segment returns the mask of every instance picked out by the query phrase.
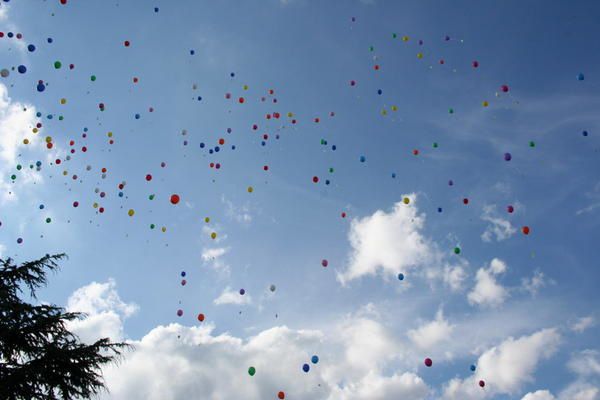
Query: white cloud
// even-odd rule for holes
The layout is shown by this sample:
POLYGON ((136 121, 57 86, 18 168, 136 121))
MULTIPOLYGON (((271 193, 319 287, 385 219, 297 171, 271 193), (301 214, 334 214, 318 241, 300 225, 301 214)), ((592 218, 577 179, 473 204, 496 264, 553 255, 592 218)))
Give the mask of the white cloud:
POLYGON ((215 247, 213 248, 203 248, 201 256, 202 260, 209 265, 212 269, 225 275, 230 275, 230 268, 228 264, 224 262, 222 258, 230 249, 229 247, 215 247))
POLYGON ((508 291, 501 285, 496 282, 496 277, 504 273, 507 268, 506 264, 500 259, 494 258, 491 262, 489 268, 481 268, 477 271, 476 278, 476 285, 468 295, 468 299, 471 304, 476 304, 482 306, 496 307, 503 303, 509 295, 508 291))
POLYGON ((483 209, 483 213, 481 217, 482 220, 489 222, 489 224, 481 236, 481 239, 486 242, 491 242, 495 236, 496 241, 502 241, 508 239, 518 231, 516 230, 509 221, 498 216, 495 205, 486 205, 483 209))
POLYGON ((69 323, 69 328, 75 333, 85 342, 89 343, 101 338, 108 337, 114 341, 120 341, 124 339, 123 326, 123 320, 134 314, 138 310, 138 306, 132 303, 126 303, 121 300, 116 290, 116 283, 111 278, 108 282, 104 283, 93 282, 76 290, 68 299, 67 310, 73 312, 81 312, 87 314, 87 318, 80 320, 76 320, 69 323))
POLYGON ((559 400, 600 400, 600 389, 595 385, 586 382, 580 381, 575 381, 559 394, 559 400))
POLYGON ((429 389, 423 380, 414 373, 406 372, 402 374, 395 374, 390 377, 386 377, 373 372, 356 382, 351 382, 343 388, 338 387, 334 387, 329 397, 330 400, 376 400, 397 399, 404 398, 414 400, 418 400, 425 399, 429 393, 429 389))
POLYGON ((533 382, 533 375, 540 361, 548 358, 554 354, 560 342, 560 336, 556 329, 545 329, 528 336, 523 336, 517 339, 509 338, 499 345, 488 350, 481 355, 477 362, 477 370, 473 376, 464 380, 454 379, 447 384, 444 391, 444 398, 458 400, 483 399, 486 395, 499 394, 514 394, 526 383, 533 382), (478 385, 479 380, 485 380, 486 388, 484 392, 478 385))
POLYGON ((589 328, 595 325, 595 320, 593 316, 589 316, 585 317, 582 317, 577 320, 571 327, 571 328, 574 332, 581 333, 583 332, 589 328))
MULTIPOLYGON (((8 95, 8 89, 4 84, 0 83, 0 190, 3 194, 1 201, 16 200, 16 194, 11 196, 7 194, 10 191, 14 191, 15 185, 6 181, 4 177, 10 175, 18 163, 18 155, 22 149, 34 150, 39 148, 36 135, 31 132, 36 123, 35 108, 31 105, 13 101, 8 95), (22 142, 26 137, 30 142, 27 146, 22 142)), ((34 171, 24 167, 18 174, 16 184, 20 185, 42 180, 41 175, 34 171)))
POLYGON ((423 228, 425 217, 423 213, 419 215, 416 205, 417 199, 415 193, 402 196, 410 198, 410 204, 396 203, 390 212, 379 210, 372 215, 359 219, 352 219, 349 238, 352 248, 349 264, 345 272, 338 273, 337 279, 343 284, 354 279, 369 275, 375 275, 379 273, 388 278, 417 267, 425 265, 435 258, 435 252, 432 246, 423 236, 421 232, 423 228))
POLYGON ((228 285, 223 291, 220 296, 213 301, 215 305, 223 305, 227 304, 244 305, 251 304, 251 296, 248 294, 241 295, 239 292, 232 290, 228 285))
POLYGON ((545 287, 547 283, 544 275, 540 270, 536 270, 531 278, 522 278, 521 282, 523 290, 529 292, 532 296, 536 296, 538 293, 540 288, 545 287))
POLYGON ((523 400, 553 400, 556 398, 547 390, 540 390, 531 393, 527 393, 522 399, 523 400))
POLYGON ((249 205, 245 204, 241 206, 236 206, 233 202, 229 200, 223 195, 221 198, 222 203, 226 205, 225 214, 227 217, 240 223, 250 224, 253 218, 250 209, 249 205))
POLYGON ((600 355, 599 351, 587 349, 572 355, 567 365, 570 370, 583 377, 596 375, 600 377, 600 355))
POLYGON ((448 285, 453 291, 458 291, 462 289, 463 283, 467 277, 467 274, 464 267, 467 263, 463 261, 463 265, 447 265, 444 267, 443 278, 444 283, 448 285))
POLYGON ((443 312, 440 308, 437 313, 435 319, 422 325, 418 329, 409 330, 407 334, 410 339, 415 345, 424 350, 431 350, 433 346, 437 345, 438 343, 450 340, 450 338, 455 326, 451 324, 444 318, 443 312))

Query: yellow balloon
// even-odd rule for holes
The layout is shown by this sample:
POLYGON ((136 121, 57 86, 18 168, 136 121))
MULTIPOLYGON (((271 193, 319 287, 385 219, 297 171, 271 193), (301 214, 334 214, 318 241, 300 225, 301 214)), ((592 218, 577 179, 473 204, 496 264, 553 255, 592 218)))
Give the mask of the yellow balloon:
POLYGON ((36 127, 32 129, 33 134, 34 133, 37 133, 38 132, 38 128, 36 127))
POLYGON ((404 42, 408 42, 409 40, 409 36, 403 36, 402 39, 404 42))
POLYGON ((253 191, 253 187, 251 186, 250 185, 247 189, 248 193, 252 193, 253 191))
POLYGON ((52 138, 51 136, 47 136, 45 139, 46 143, 50 143, 52 142, 52 138))
POLYGON ((209 217, 205 217, 204 221, 206 222, 204 223, 209 223, 210 222, 210 218, 209 217))
POLYGON ((98 208, 98 203, 93 203, 93 207, 94 209, 98 208))
POLYGON ((488 107, 489 104, 488 101, 483 101, 482 103, 483 107, 488 107))
POLYGON ((68 171, 66 170, 65 171, 64 169, 63 174, 65 177, 68 173, 68 171))
POLYGON ((248 90, 249 86, 248 88, 248 85, 244 85, 243 88, 244 90, 248 90))
POLYGON ((293 113, 292 112, 288 112, 287 114, 288 118, 292 118, 293 117, 293 113))
POLYGON ((65 103, 66 105, 67 100, 64 98, 63 97, 60 101, 60 104, 64 105, 65 103))
POLYGON ((161 230, 163 233, 166 232, 166 227, 163 226, 161 229, 161 230))
POLYGON ((423 53, 419 53, 421 52, 417 53, 417 58, 422 59, 423 57, 423 53))
POLYGON ((386 116, 387 114, 387 110, 383 109, 381 111, 381 115, 386 116))
POLYGON ((136 212, 132 209, 131 208, 128 212, 128 214, 131 218, 135 213, 136 212))
POLYGON ((397 111, 398 109, 399 108, 395 105, 394 105, 392 106, 391 107, 392 111, 397 111))
POLYGON ((216 239, 217 235, 215 232, 212 232, 211 235, 211 237, 213 240, 216 239))
POLYGON ((405 204, 409 204, 410 203, 410 199, 408 197, 404 197, 403 199, 403 203, 405 204))
POLYGON ((29 144, 29 139, 25 138, 23 141, 23 142, 25 145, 29 144))
POLYGON ((113 132, 108 132, 107 135, 109 138, 113 136, 113 132))

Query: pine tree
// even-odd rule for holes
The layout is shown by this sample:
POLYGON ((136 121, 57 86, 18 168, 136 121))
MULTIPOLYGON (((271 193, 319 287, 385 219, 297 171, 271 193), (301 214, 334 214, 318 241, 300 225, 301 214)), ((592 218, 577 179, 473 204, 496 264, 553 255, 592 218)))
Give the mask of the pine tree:
POLYGON ((22 300, 23 295, 28 291, 31 299, 36 300, 36 290, 47 284, 47 271, 55 271, 59 268, 57 262, 64 258, 64 254, 46 256, 38 260, 16 265, 12 259, 0 260, 0 400, 42 399, 46 400, 88 398, 106 390, 102 375, 101 366, 118 360, 124 350, 130 346, 124 343, 113 343, 107 338, 101 339, 90 345, 83 344, 77 336, 67 329, 67 322, 85 317, 82 313, 66 312, 65 308, 45 304, 35 305, 22 300))

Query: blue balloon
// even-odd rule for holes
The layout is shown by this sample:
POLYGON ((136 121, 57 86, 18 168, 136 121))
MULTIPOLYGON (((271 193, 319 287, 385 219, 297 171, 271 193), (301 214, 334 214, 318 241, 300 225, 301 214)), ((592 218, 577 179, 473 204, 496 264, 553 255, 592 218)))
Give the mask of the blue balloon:
POLYGON ((138 113, 135 114, 135 119, 140 119, 140 114, 138 113))
POLYGON ((193 50, 190 50, 190 55, 194 55, 195 54, 195 50, 191 49, 193 50))
POLYGON ((317 364, 319 361, 319 357, 317 355, 313 355, 311 358, 311 362, 314 364, 317 364))
POLYGON ((583 73, 579 73, 577 76, 577 80, 582 81, 585 79, 584 75, 583 73))
POLYGON ((330 184, 330 180, 327 179, 325 182, 326 185, 329 185, 330 184))
POLYGON ((219 146, 215 146, 214 150, 215 152, 219 152, 220 151, 220 147, 219 146))
POLYGON ((439 214, 440 213, 442 212, 442 208, 440 207, 439 206, 437 210, 439 214))
POLYGON ((186 272, 184 271, 181 272, 181 277, 185 277, 186 276, 186 272))
POLYGON ((582 135, 586 137, 588 136, 588 131, 584 130, 583 132, 582 130, 582 135))
POLYGON ((400 281, 404 280, 404 275, 403 273, 399 273, 398 276, 398 278, 400 281))
POLYGON ((474 372, 476 370, 476 366, 473 364, 470 366, 470 370, 474 372))
POLYGON ((337 146, 336 145, 332 145, 332 149, 334 152, 337 148, 337 146))
POLYGON ((47 38, 47 42, 49 43, 53 43, 53 39, 51 38, 47 38))
POLYGON ((42 83, 38 83, 37 87, 37 91, 39 92, 43 92, 45 89, 46 88, 44 84, 42 83))
POLYGON ((392 178, 396 178, 396 173, 392 173, 391 176, 392 178))
POLYGON ((42 204, 40 204, 39 207, 40 210, 44 209, 45 206, 42 204))
POLYGON ((363 163, 366 161, 366 157, 364 156, 360 156, 360 162, 364 162, 363 163))
POLYGON ((205 147, 205 143, 201 142, 200 144, 200 148, 204 148, 205 147))
POLYGON ((27 47, 29 52, 34 52, 36 48, 35 45, 31 44, 30 43, 27 47))
POLYGON ((119 197, 123 197, 124 193, 123 192, 119 192, 118 195, 119 197))
POLYGON ((308 373, 310 369, 310 366, 308 364, 304 364, 302 367, 302 370, 306 373, 308 373))
POLYGON ((155 13, 159 12, 159 8, 157 7, 155 7, 154 10, 155 13))
POLYGON ((379 94, 377 95, 381 95, 382 93, 382 89, 378 89, 377 93, 379 94))
POLYGON ((27 70, 26 66, 23 65, 19 65, 17 69, 19 73, 24 74, 27 70))

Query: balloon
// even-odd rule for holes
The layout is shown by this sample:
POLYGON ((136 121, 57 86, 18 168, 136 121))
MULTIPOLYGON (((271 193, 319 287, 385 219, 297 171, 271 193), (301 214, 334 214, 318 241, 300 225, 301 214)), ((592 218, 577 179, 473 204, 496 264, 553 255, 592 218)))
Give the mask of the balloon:
POLYGON ((327 267, 328 265, 328 260, 324 259, 323 259, 321 263, 321 264, 323 267, 327 267))
POLYGON ((319 361, 319 357, 317 355, 313 355, 311 358, 311 362, 314 364, 317 364, 319 361))
POLYGON ((203 322, 205 319, 205 315, 201 313, 197 316, 198 321, 203 322))
POLYGON ((0 70, 0 76, 4 78, 8 77, 10 74, 9 70, 7 69, 4 69, 0 70))
POLYGON ((382 93, 382 89, 378 89, 377 91, 378 95, 381 95, 382 93))
POLYGON ((216 232, 212 232, 211 235, 211 239, 214 239, 212 240, 216 239, 217 235, 216 232))
POLYGON ((577 80, 582 81, 585 79, 584 75, 583 73, 579 73, 577 76, 577 80))
POLYGON ((302 370, 306 373, 308 373, 310 369, 310 366, 309 365, 305 363, 302 367, 302 370))
POLYGON ((472 62, 472 64, 473 68, 477 68, 479 66, 479 62, 475 60, 472 62))
POLYGON ((246 294, 245 293, 245 288, 244 290, 243 288, 239 290, 239 294, 242 295, 246 294))
POLYGON ((509 89, 508 85, 501 85, 501 87, 500 88, 502 92, 506 93, 510 90, 509 89))
POLYGON ((181 317, 183 314, 183 310, 179 309, 178 311, 177 309, 177 316, 181 317))
POLYGON ((364 156, 360 156, 360 162, 364 163, 366 161, 366 157, 364 156))
POLYGON ((178 204, 180 200, 180 196, 176 194, 172 194, 170 198, 170 202, 174 205, 178 204))
POLYGON ((449 113, 451 114, 455 113, 454 112, 453 108, 449 108, 449 113))
POLYGON ((186 275, 186 272, 184 271, 182 271, 180 275, 183 277, 187 276, 186 275))
POLYGON ((249 193, 252 193, 253 191, 253 187, 251 186, 250 185, 247 189, 248 194, 249 193))
POLYGON ((459 247, 455 247, 453 251, 454 251, 454 253, 458 255, 459 254, 461 253, 461 249, 459 247))
POLYGON ((94 82, 96 81, 97 77, 95 75, 91 75, 90 78, 91 81, 94 82))
POLYGON ((469 201, 469 199, 467 198, 463 198, 463 203, 464 205, 468 205, 469 201))
POLYGON ((145 177, 146 181, 150 181, 152 180, 152 176, 151 174, 147 174, 145 177))
POLYGON ((507 152, 507 153, 504 154, 504 160, 506 161, 510 161, 512 159, 512 155, 511 154, 507 152))
POLYGON ((408 197, 404 197, 403 199, 403 203, 407 205, 410 203, 410 198, 408 197))
POLYGON ((485 382, 482 380, 479 381, 479 385, 482 389, 485 385, 485 382))
POLYGON ((346 213, 344 212, 342 212, 341 215, 342 218, 345 218, 346 217, 346 213))
POLYGON ((534 141, 530 141, 529 144, 529 146, 533 148, 534 146, 535 148, 535 142, 534 141))
POLYGON ((514 207, 512 205, 508 205, 507 208, 507 212, 509 213, 513 213, 514 211, 514 207))
POLYGON ((440 213, 442 212, 442 208, 440 207, 439 206, 437 210, 439 214, 440 213))
POLYGON ((54 68, 56 69, 60 69, 62 65, 63 64, 59 61, 55 61, 54 64, 54 68))
POLYGON ((404 275, 403 273, 399 273, 398 276, 398 280, 402 281, 403 279, 404 281, 404 275))
POLYGON ((279 391, 278 394, 278 399, 282 400, 285 399, 285 393, 283 391, 279 391))
POLYGON ((483 101, 482 103, 483 107, 488 107, 489 103, 488 101, 483 101))
POLYGON ((430 358, 426 358, 424 361, 424 363, 427 367, 431 367, 432 365, 432 360, 430 358))
POLYGON ((23 243, 23 239, 22 238, 18 238, 17 241, 18 244, 22 244, 23 243))
POLYGON ((184 286, 187 284, 187 280, 183 279, 181 281, 181 285, 184 286))
POLYGON ((585 137, 589 136, 588 135, 588 131, 584 130, 583 132, 582 130, 582 135, 585 137))
POLYGON ((250 376, 254 376, 256 372, 256 371, 255 367, 251 366, 250 368, 249 366, 248 373, 250 376))
POLYGON ((27 47, 28 51, 30 52, 34 52, 36 48, 35 45, 31 44, 30 43, 27 47))
POLYGON ((529 235, 530 231, 530 228, 527 226, 523 226, 521 230, 524 235, 529 235))
POLYGON ((134 216, 135 212, 133 209, 129 209, 128 214, 130 217, 134 216))
POLYGON ((269 288, 271 292, 275 292, 276 288, 277 287, 273 284, 271 284, 269 288))
POLYGON ((470 370, 473 372, 476 370, 476 366, 473 364, 470 366, 470 370))
POLYGON ((313 183, 317 183, 319 182, 319 178, 316 176, 315 175, 312 179, 313 183))
POLYGON ((23 74, 26 73, 27 69, 26 66, 22 65, 19 65, 17 69, 19 73, 23 74))

